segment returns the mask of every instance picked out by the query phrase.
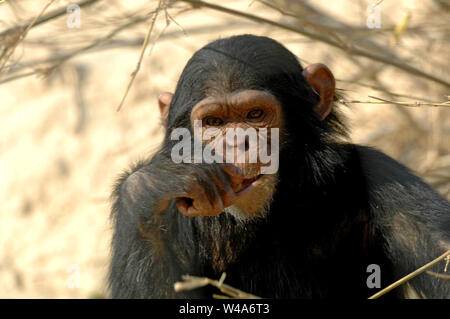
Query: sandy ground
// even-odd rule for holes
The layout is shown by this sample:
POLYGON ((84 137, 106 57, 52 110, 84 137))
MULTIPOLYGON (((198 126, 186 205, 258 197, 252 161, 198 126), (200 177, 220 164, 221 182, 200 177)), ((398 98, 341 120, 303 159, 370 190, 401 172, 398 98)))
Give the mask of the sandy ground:
MULTIPOLYGON (((338 78, 345 78, 352 68, 348 61, 340 63, 325 45, 311 42, 267 26, 251 23, 219 13, 199 10, 179 17, 176 21, 185 29, 186 35, 173 22, 166 32, 174 34, 158 40, 150 55, 146 54, 143 64, 122 110, 116 113, 116 108, 137 61, 140 47, 96 51, 70 60, 58 74, 49 79, 30 77, 0 85, 0 195, 0 298, 90 298, 107 297, 105 280, 108 264, 111 227, 108 218, 110 210, 109 197, 115 178, 131 162, 152 153, 158 147, 162 133, 156 100, 159 92, 173 90, 184 65, 195 50, 212 40, 232 34, 251 33, 270 36, 282 42, 306 62, 327 62, 338 78), (229 24, 228 30, 219 26, 229 24)), ((413 130, 393 106, 356 105, 346 111, 353 130, 352 138, 354 142, 370 143, 382 149, 415 169, 436 158, 434 150, 449 133, 448 113, 435 109, 406 111, 426 129, 426 138, 418 139, 413 130)), ((361 9, 338 0, 331 9, 337 18, 353 16, 357 22, 361 20, 361 9)), ((413 89, 415 94, 425 96, 430 88, 413 88, 401 85, 401 80, 396 80, 399 85, 395 91, 407 92, 413 89)), ((26 44, 19 48, 25 57, 41 54, 40 47, 26 44)), ((251 8, 252 13, 277 18, 281 16, 255 4, 251 8)), ((248 10, 249 1, 231 1, 226 4, 236 9, 248 10)), ((364 99, 370 91, 354 87, 349 95, 364 99)), ((126 33, 131 36, 144 35, 147 27, 142 25, 126 33)), ((0 20, 10 18, 8 9, 0 6, 0 20)), ((63 18, 52 23, 46 33, 66 22, 63 18)), ((394 75, 386 71, 385 78, 389 84, 394 75)), ((46 1, 39 1, 36 10, 44 5, 46 1)))

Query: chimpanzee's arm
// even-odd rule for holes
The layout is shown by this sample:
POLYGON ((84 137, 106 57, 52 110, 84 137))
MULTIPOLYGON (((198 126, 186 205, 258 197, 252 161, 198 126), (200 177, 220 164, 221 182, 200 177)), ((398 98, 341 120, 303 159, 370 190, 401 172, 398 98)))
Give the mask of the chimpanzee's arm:
MULTIPOLYGON (((384 250, 392 265, 394 279, 397 280, 438 257, 450 248, 450 205, 447 200, 419 178, 411 173, 408 169, 381 152, 365 147, 358 147, 364 171, 367 177, 371 214, 372 227, 380 236, 384 250)), ((422 273, 396 290, 403 297, 438 298, 450 298, 450 281, 429 273, 422 273), (408 288, 414 288, 413 296, 408 288)), ((441 262, 429 269, 435 273, 442 273, 446 262, 441 262)), ((380 273, 383 277, 383 268, 380 273)))
POLYGON ((170 174, 166 176, 159 165, 166 162, 160 154, 156 154, 149 163, 141 162, 128 172, 124 173, 117 183, 113 196, 114 202, 112 212, 112 217, 114 221, 114 233, 112 241, 112 260, 109 273, 112 298, 139 298, 152 297, 156 298, 171 297, 167 283, 172 281, 169 276, 176 274, 176 264, 163 261, 171 258, 169 251, 163 240, 166 215, 170 213, 162 211, 157 207, 167 187, 173 187, 170 174), (162 179, 166 183, 160 183, 162 179))
POLYGON ((114 222, 114 233, 112 241, 112 261, 110 269, 110 286, 113 298, 165 298, 174 297, 173 283, 181 279, 181 274, 191 273, 195 260, 191 260, 186 252, 190 251, 187 246, 194 241, 188 237, 192 231, 190 218, 180 214, 180 206, 185 209, 184 214, 188 215, 193 212, 192 216, 220 214, 224 205, 229 206, 234 195, 230 178, 219 165, 212 165, 175 163, 161 150, 149 160, 138 164, 119 179, 113 193, 112 217, 114 222), (184 233, 180 233, 180 227, 184 233))

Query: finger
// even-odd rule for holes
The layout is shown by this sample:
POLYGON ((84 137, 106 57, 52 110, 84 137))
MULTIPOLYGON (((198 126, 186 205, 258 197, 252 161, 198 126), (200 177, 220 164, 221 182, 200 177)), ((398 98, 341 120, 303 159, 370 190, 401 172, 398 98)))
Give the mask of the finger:
POLYGON ((224 164, 220 164, 220 166, 230 179, 232 185, 231 185, 234 192, 236 192, 240 190, 241 189, 241 185, 243 181, 245 178, 241 170, 237 167, 231 164, 222 163, 224 164))
POLYGON ((215 175, 213 177, 216 186, 219 192, 222 201, 223 207, 223 208, 231 206, 234 202, 236 198, 235 192, 233 190, 231 182, 227 176, 223 171, 221 171, 219 176, 215 175))
POLYGON ((207 203, 202 203, 204 204, 201 209, 203 210, 202 215, 205 216, 214 216, 220 214, 224 209, 221 193, 219 186, 221 183, 215 174, 208 174, 208 183, 200 184, 199 188, 200 187, 208 201, 210 205, 207 205, 207 203), (210 180, 213 180, 217 183, 211 183, 210 180))
POLYGON ((200 216, 204 214, 204 211, 210 210, 211 205, 202 186, 192 182, 189 188, 189 192, 180 197, 176 199, 176 204, 181 214, 191 217, 200 216))
POLYGON ((213 200, 209 199, 205 191, 204 187, 198 184, 192 186, 190 194, 188 194, 181 198, 177 198, 176 203, 178 209, 182 214, 190 217, 203 216, 213 216, 217 215, 221 213, 223 209, 223 204, 217 190, 214 191, 215 195, 213 200))

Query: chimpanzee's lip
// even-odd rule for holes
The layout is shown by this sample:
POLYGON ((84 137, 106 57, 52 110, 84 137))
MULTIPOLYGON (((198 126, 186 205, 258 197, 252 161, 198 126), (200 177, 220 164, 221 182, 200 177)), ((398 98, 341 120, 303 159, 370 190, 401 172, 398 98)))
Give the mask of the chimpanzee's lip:
POLYGON ((252 178, 246 179, 243 180, 242 185, 242 189, 238 192, 236 194, 237 196, 242 195, 252 189, 256 187, 261 183, 261 179, 265 176, 265 174, 261 174, 252 178))

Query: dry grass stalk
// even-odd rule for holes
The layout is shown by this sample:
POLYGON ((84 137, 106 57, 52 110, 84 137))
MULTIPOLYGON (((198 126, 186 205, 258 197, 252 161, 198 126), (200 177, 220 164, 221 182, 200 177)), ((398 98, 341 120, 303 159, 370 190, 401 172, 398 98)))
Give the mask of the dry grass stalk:
POLYGON ((135 79, 141 65, 145 51, 148 45, 149 39, 151 35, 157 18, 159 13, 162 8, 161 3, 162 5, 162 0, 159 0, 158 6, 153 16, 152 20, 150 24, 140 52, 140 55, 135 70, 131 73, 130 78, 128 84, 124 93, 117 109, 119 112, 121 108, 135 79))
POLYGON ((437 103, 424 102, 414 101, 409 102, 399 101, 394 101, 388 100, 373 96, 367 96, 369 97, 377 100, 379 101, 374 101, 366 100, 368 101, 358 100, 348 100, 340 99, 339 102, 343 104, 392 104, 405 106, 410 107, 420 107, 424 106, 437 107, 450 107, 450 100, 445 102, 437 103))
MULTIPOLYGON (((262 298, 240 290, 223 283, 226 275, 224 272, 219 281, 205 277, 201 277, 186 275, 182 276, 183 282, 178 282, 174 284, 174 289, 176 292, 196 289, 210 285, 217 288, 226 295, 213 294, 213 298, 220 299, 238 298, 243 299, 262 299, 262 298)), ((447 267, 450 261, 450 250, 449 250, 437 258, 425 265, 414 271, 368 298, 369 299, 376 299, 387 293, 430 268, 441 260, 446 260, 444 271, 445 273, 447 271, 447 267)), ((450 279, 450 276, 429 271, 426 272, 433 276, 445 279, 450 279)))
POLYGON ((178 282, 174 284, 174 289, 176 292, 195 289, 203 287, 210 285, 215 287, 228 296, 218 295, 214 294, 213 297, 221 299, 227 298, 250 299, 261 299, 261 297, 256 296, 249 293, 244 292, 231 286, 224 284, 223 282, 227 274, 223 273, 220 280, 215 280, 205 277, 199 277, 187 275, 182 276, 183 282, 178 282))
POLYGON ((38 20, 55 0, 49 0, 46 5, 45 5, 41 11, 33 20, 23 31, 19 33, 19 35, 11 38, 9 39, 14 39, 7 48, 4 49, 6 54, 2 54, 2 56, 0 60, 1 65, 0 66, 0 73, 9 71, 8 70, 8 68, 5 69, 6 64, 12 55, 19 44, 26 36, 29 31, 38 20))
POLYGON ((369 299, 376 299, 387 293, 397 287, 403 284, 409 280, 420 274, 428 269, 440 261, 444 259, 448 262, 450 258, 450 250, 449 250, 437 258, 425 265, 414 271, 397 281, 368 298, 369 299))
POLYGON ((296 27, 264 18, 251 14, 210 3, 198 0, 177 0, 179 1, 189 3, 195 8, 203 7, 215 10, 229 14, 242 17, 253 21, 270 25, 302 35, 314 40, 325 43, 331 46, 342 50, 351 55, 363 57, 389 65, 402 70, 413 75, 427 79, 440 84, 446 87, 450 88, 450 82, 447 81, 432 74, 427 73, 410 65, 404 63, 396 59, 378 55, 371 52, 353 47, 340 41, 336 41, 316 33, 312 33, 296 27))

